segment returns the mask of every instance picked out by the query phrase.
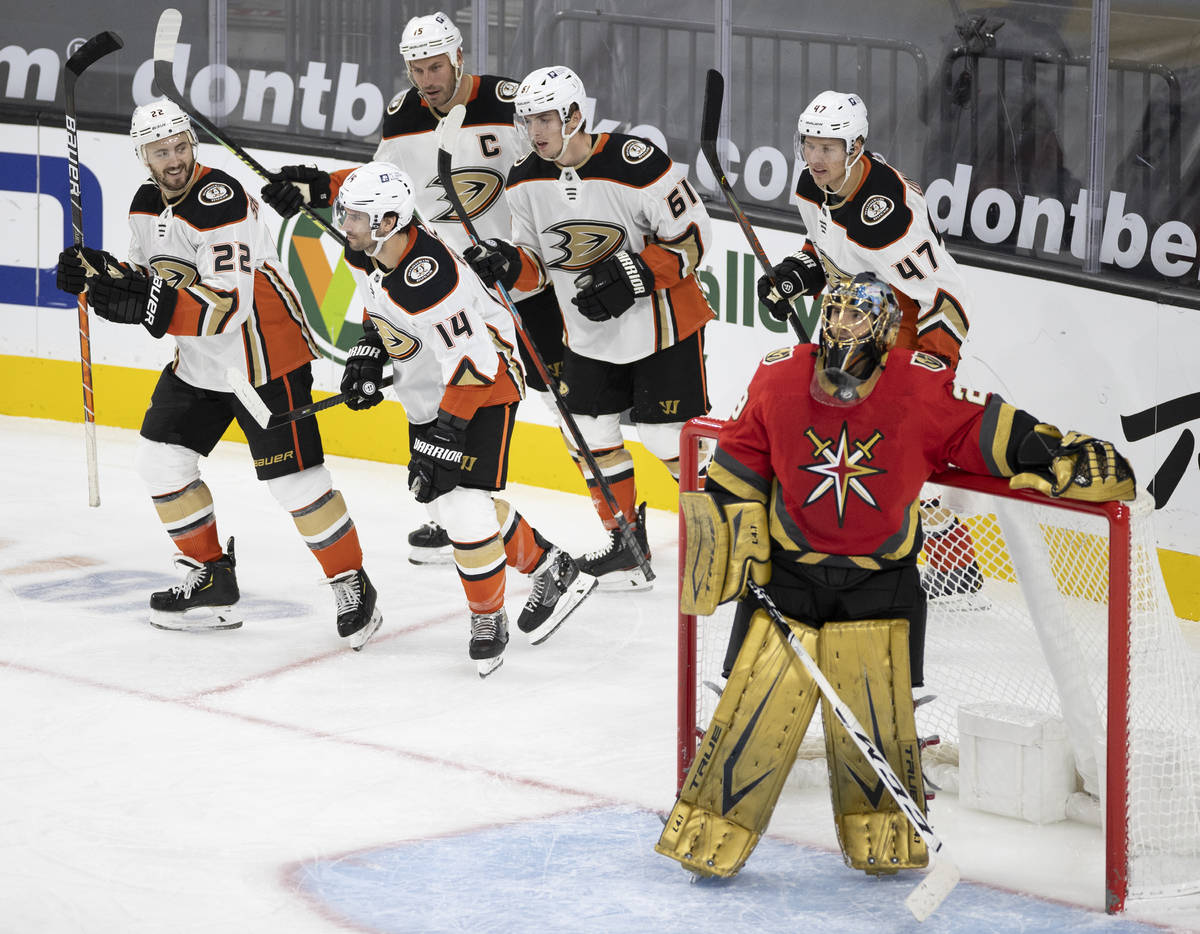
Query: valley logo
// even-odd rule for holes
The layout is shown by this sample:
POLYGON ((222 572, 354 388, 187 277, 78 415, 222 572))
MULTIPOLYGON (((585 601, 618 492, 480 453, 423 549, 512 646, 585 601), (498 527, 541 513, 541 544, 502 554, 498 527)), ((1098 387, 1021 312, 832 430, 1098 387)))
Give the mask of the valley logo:
MULTIPOLYGON (((283 223, 277 245, 283 265, 291 277, 301 300, 303 311, 322 355, 344 365, 348 352, 364 334, 361 321, 362 303, 355 301, 355 284, 351 273, 343 258, 341 245, 306 215, 301 213, 283 223)), ((332 211, 325 209, 318 212, 328 219, 332 211)))

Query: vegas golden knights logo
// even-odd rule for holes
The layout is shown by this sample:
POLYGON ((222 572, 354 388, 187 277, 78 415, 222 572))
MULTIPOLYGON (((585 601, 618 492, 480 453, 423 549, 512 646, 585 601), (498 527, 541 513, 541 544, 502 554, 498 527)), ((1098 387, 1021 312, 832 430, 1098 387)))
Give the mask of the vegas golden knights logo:
POLYGON ((658 400, 658 403, 664 415, 677 415, 679 411, 680 399, 672 399, 670 400, 658 400))
POLYGON ((813 455, 817 462, 809 465, 799 465, 801 470, 818 475, 821 479, 809 494, 803 505, 807 507, 831 491, 834 495, 839 528, 843 526, 850 491, 854 493, 871 508, 879 509, 877 502, 862 481, 867 477, 885 473, 885 469, 868 466, 873 457, 872 449, 884 436, 877 430, 865 441, 849 441, 846 422, 844 421, 838 438, 822 439, 811 427, 804 433, 813 445, 813 455))
MULTIPOLYGON (((468 217, 473 219, 485 213, 497 200, 504 191, 505 177, 495 170, 477 167, 468 167, 454 170, 452 174, 454 185, 468 217)), ((439 192, 440 199, 446 206, 444 211, 430 219, 433 222, 456 222, 460 220, 445 195, 439 180, 435 177, 428 182, 426 186, 439 192)))
POLYGON ((553 244, 553 248, 560 251, 559 255, 545 258, 548 268, 559 268, 572 272, 584 270, 605 259, 620 249, 626 239, 626 232, 622 227, 600 221, 572 220, 553 225, 545 229, 544 233, 557 235, 559 243, 553 244))

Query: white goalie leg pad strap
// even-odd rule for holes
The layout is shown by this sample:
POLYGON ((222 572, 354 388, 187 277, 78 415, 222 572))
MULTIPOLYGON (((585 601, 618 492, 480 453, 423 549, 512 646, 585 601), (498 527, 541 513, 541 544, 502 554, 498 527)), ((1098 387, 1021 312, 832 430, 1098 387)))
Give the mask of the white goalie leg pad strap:
MULTIPOLYGON (((766 828, 820 696, 818 688, 765 610, 753 615, 743 645, 694 762, 655 850, 703 876, 733 876, 744 864, 766 828)), ((788 625, 810 652, 816 651, 818 631, 788 619, 788 625)))
POLYGON ((138 473, 151 496, 161 496, 181 490, 200 478, 199 453, 183 446, 148 440, 139 436, 135 457, 135 465, 138 473))
POLYGON ((720 604, 745 595, 747 578, 751 577, 762 586, 770 581, 770 542, 766 507, 761 503, 742 501, 719 505, 710 493, 684 491, 680 496, 680 512, 685 521, 685 548, 680 605, 681 612, 698 615, 711 615, 720 604))
MULTIPOLYGON (((924 813, 925 801, 909 671, 908 622, 899 619, 826 623, 822 629, 816 660, 844 703, 849 707, 924 813)), ((826 702, 822 704, 834 819, 846 864, 871 874, 888 874, 903 869, 927 866, 929 850, 826 702)))

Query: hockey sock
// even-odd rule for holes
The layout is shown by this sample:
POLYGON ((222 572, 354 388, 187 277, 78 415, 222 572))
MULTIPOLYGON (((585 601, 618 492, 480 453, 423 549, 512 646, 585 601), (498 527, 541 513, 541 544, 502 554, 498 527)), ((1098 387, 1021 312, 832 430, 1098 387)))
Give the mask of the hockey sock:
POLYGON ((472 614, 490 614, 500 611, 504 604, 507 556, 502 536, 498 533, 478 542, 461 542, 452 540, 454 557, 458 573, 472 614))
POLYGON ((202 480, 197 479, 180 490, 151 497, 160 519, 178 550, 183 554, 201 563, 211 562, 220 558, 223 553, 218 536, 211 492, 202 480))
POLYGON ((346 571, 362 568, 362 553, 358 535, 341 493, 336 490, 330 490, 308 505, 290 512, 297 529, 320 564, 327 578, 332 578, 346 571))
MULTIPOLYGON (((637 495, 632 456, 622 443, 616 447, 591 451, 593 456, 619 507, 626 518, 631 523, 636 521, 636 505, 637 495)), ((614 512, 610 509, 598 483, 581 457, 572 453, 587 485, 594 507, 608 531, 618 527, 614 512)))
POLYGON ((531 573, 553 545, 526 521, 522 515, 503 499, 496 499, 495 504, 508 564, 524 574, 531 573))

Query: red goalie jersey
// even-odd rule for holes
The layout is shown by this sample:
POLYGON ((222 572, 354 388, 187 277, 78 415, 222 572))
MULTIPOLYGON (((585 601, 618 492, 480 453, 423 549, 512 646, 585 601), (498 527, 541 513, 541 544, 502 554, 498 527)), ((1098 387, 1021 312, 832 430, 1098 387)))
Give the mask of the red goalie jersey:
POLYGON ((1037 420, 993 395, 955 387, 951 370, 935 356, 905 349, 892 349, 872 377, 870 394, 849 407, 817 401, 813 395, 815 345, 800 345, 767 354, 730 422, 722 429, 707 477, 706 489, 768 504, 774 554, 782 550, 804 563, 875 569, 915 561, 922 541, 918 502, 921 487, 931 474, 952 464, 968 471, 1004 477, 1017 473, 1016 451, 1037 420))

